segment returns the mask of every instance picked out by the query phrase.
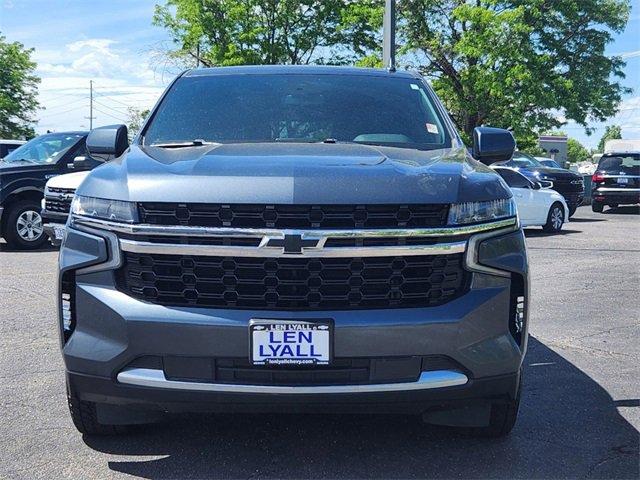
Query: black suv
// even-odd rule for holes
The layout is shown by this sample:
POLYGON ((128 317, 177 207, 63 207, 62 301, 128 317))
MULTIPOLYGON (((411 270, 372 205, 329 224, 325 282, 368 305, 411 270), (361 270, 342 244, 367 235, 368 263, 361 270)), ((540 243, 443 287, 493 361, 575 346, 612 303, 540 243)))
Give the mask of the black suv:
POLYGON ((584 182, 582 176, 562 168, 553 168, 543 165, 540 161, 528 154, 516 150, 511 160, 505 162, 501 162, 500 165, 507 166, 515 169, 534 182, 543 181, 550 181, 554 184, 552 188, 564 197, 569 209, 569 216, 573 215, 578 207, 582 204, 584 197, 584 182))
POLYGON ((597 170, 592 177, 592 212, 602 212, 605 205, 615 208, 623 204, 635 204, 640 203, 640 152, 632 153, 609 153, 602 156, 598 164, 597 170))
POLYGON ((22 249, 35 249, 43 245, 47 240, 44 230, 41 214, 41 202, 46 182, 49 178, 73 171, 88 170, 99 164, 88 156, 85 143, 87 132, 73 131, 47 134, 35 138, 11 152, 0 161, 0 234, 11 248, 22 249))

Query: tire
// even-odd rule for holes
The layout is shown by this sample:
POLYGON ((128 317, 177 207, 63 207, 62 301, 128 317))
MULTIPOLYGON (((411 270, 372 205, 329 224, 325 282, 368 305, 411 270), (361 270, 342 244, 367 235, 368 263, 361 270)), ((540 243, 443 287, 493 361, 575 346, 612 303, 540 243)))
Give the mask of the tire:
POLYGON ((570 218, 574 215, 577 210, 578 207, 576 206, 569 206, 569 218, 570 218))
POLYGON ((97 419, 97 413, 96 404, 92 402, 82 401, 67 395, 70 414, 75 427, 80 433, 88 435, 104 436, 111 435, 118 435, 126 433, 130 429, 125 425, 107 425, 99 423, 97 419))
POLYGON ((592 212, 598 213, 602 213, 605 205, 599 202, 592 202, 591 206, 592 210, 592 212))
POLYGON ((6 217, 4 238, 11 249, 30 250, 40 248, 46 243, 48 238, 44 231, 42 218, 40 214, 40 206, 36 201, 30 200, 23 200, 17 202, 9 207, 9 211, 5 213, 6 217))
POLYGON ((467 430, 467 433, 477 437, 494 438, 498 438, 506 436, 511 432, 516 423, 519 409, 522 387, 522 371, 520 375, 516 397, 503 403, 494 403, 491 408, 490 419, 489 425, 485 427, 478 427, 467 430))
POLYGON ((552 205, 548 213, 547 220, 546 224, 543 227, 543 231, 551 233, 556 233, 561 230, 565 220, 565 215, 564 208, 562 204, 557 202, 552 205))

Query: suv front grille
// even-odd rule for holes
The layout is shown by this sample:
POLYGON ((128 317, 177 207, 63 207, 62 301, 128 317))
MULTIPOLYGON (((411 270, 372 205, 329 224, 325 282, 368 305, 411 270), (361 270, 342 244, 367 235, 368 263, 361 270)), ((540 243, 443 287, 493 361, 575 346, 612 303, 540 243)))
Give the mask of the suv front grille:
POLYGON ((133 297, 153 303, 172 306, 196 306, 235 309, 292 310, 337 310, 422 307, 441 305, 463 295, 468 290, 469 276, 463 268, 463 254, 454 254, 396 257, 332 258, 267 258, 188 256, 123 252, 124 262, 117 274, 118 288, 133 297))
POLYGON ((249 228, 308 229, 341 229, 370 228, 385 229, 438 227, 446 224, 448 212, 448 204, 365 205, 288 205, 236 204, 156 203, 145 202, 138 204, 141 222, 151 224, 214 227, 249 228))
POLYGON ((68 188, 49 188, 48 191, 56 196, 45 196, 45 209, 51 212, 62 213, 69 214, 71 203, 75 190, 68 188))

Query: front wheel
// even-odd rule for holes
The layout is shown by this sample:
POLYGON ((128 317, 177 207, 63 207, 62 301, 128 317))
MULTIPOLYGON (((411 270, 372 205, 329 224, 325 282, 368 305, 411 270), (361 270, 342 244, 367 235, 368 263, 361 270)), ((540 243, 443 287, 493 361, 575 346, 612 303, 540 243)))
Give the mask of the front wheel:
POLYGON ((545 232, 555 233, 560 231, 564 223, 565 215, 563 206, 559 203, 554 203, 550 208, 547 218, 547 223, 542 227, 545 232))
POLYGON ((8 212, 6 212, 7 218, 5 225, 5 239, 10 248, 25 250, 37 249, 43 246, 47 242, 47 237, 44 231, 42 218, 40 214, 40 206, 35 200, 23 200, 11 205, 8 212))

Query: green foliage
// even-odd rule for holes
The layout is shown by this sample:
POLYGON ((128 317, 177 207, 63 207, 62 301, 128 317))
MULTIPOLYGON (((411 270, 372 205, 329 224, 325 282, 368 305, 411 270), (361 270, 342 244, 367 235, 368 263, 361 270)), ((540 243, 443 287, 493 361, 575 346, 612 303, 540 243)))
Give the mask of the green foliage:
POLYGON ((383 7, 383 0, 319 0, 167 0, 165 5, 156 5, 154 23, 167 29, 178 48, 173 54, 205 66, 218 66, 252 64, 300 64, 319 63, 344 64, 351 63, 379 49, 383 7))
POLYGON ((0 34, 0 138, 16 139, 21 138, 29 139, 35 135, 33 127, 34 120, 32 116, 39 106, 37 99, 37 86, 40 79, 33 74, 36 64, 30 57, 34 49, 27 49, 19 42, 7 43, 5 37, 0 34))
POLYGON ((512 128, 521 149, 533 148, 538 132, 560 126, 565 123, 557 118, 558 112, 584 126, 591 120, 603 120, 614 114, 623 94, 630 91, 617 81, 625 76, 622 70, 625 64, 619 57, 608 57, 603 50, 612 40, 612 34, 623 30, 627 22, 630 8, 627 0, 427 0, 404 0, 399 2, 402 38, 406 43, 403 53, 412 55, 419 69, 431 80, 436 91, 444 101, 458 126, 468 139, 476 126, 487 125, 512 128))
POLYGON ((604 151, 605 143, 609 140, 620 139, 622 138, 621 133, 621 127, 614 125, 612 126, 608 126, 605 128, 605 132, 600 140, 598 144, 597 151, 601 153, 604 151))
POLYGON ((127 115, 128 119, 127 123, 128 135, 130 141, 136 136, 142 126, 143 122, 150 113, 150 109, 140 109, 133 107, 129 107, 127 110, 127 115))
POLYGON ((571 163, 581 162, 582 161, 589 160, 591 156, 590 153, 580 142, 573 138, 569 138, 567 142, 567 160, 571 163))

